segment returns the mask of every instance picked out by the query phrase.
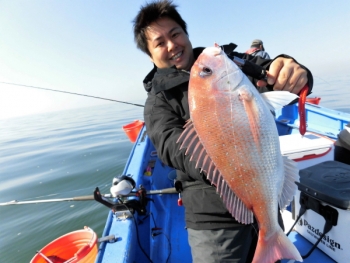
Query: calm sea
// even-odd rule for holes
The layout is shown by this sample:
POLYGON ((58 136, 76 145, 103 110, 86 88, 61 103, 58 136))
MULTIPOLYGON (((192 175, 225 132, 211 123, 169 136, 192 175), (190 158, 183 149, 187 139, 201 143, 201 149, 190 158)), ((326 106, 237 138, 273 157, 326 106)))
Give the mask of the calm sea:
MULTIPOLYGON (((92 194, 95 188, 99 187, 103 193, 108 193, 113 177, 122 173, 126 161, 132 146, 122 129, 122 126, 142 117, 143 108, 134 106, 116 103, 100 106, 17 118, 6 120, 0 120, 0 203, 15 200, 23 201, 56 198, 66 198, 92 194)), ((0 262, 9 263, 28 263, 38 250, 59 236, 89 226, 101 237, 109 209, 94 201, 62 202, 4 206, 0 206, 0 262)), ((325 82, 315 77, 314 95, 322 98, 320 105, 350 113, 350 77, 339 78, 325 82)))
MULTIPOLYGON (((0 203, 15 200, 33 200, 57 198, 66 198, 93 194, 95 187, 99 187, 102 193, 108 193, 114 176, 122 173, 126 161, 132 148, 132 144, 122 130, 122 126, 138 119, 143 119, 143 108, 116 103, 108 105, 16 118, 0 122, 0 203)), ((4 206, 0 206, 0 262, 9 263, 16 263, 29 262, 37 250, 61 235, 89 226, 101 237, 109 209, 94 201, 81 201, 79 202, 61 202, 4 206)))

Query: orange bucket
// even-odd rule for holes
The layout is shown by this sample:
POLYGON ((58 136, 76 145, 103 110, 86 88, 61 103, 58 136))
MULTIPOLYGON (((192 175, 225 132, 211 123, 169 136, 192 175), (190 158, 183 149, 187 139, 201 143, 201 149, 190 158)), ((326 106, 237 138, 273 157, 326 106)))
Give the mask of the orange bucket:
POLYGON ((97 255, 98 250, 97 243, 97 236, 95 232, 88 227, 84 227, 84 230, 73 231, 58 238, 53 241, 40 250, 32 259, 29 263, 44 263, 51 262, 56 263, 61 262, 78 263, 94 263, 97 255))
POLYGON ((128 137, 131 142, 134 143, 136 140, 138 136, 140 131, 142 128, 144 124, 144 122, 139 120, 135 120, 135 121, 129 124, 122 126, 124 131, 128 137))

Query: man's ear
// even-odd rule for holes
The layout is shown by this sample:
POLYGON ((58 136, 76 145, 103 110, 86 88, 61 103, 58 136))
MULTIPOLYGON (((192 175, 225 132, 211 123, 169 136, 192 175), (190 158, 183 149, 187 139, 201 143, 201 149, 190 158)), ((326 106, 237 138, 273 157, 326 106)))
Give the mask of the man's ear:
POLYGON ((153 63, 154 63, 154 62, 151 56, 149 56, 150 61, 153 63))

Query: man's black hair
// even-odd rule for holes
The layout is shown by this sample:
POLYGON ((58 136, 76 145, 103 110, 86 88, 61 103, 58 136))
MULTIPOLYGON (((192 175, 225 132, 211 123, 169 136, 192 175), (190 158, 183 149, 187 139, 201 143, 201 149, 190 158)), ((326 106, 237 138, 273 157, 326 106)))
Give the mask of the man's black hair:
POLYGON ((142 51, 151 56, 151 55, 148 49, 147 43, 146 30, 149 25, 154 22, 160 18, 166 17, 171 19, 178 23, 183 30, 188 35, 187 31, 187 27, 186 23, 176 9, 177 5, 173 4, 171 0, 158 0, 151 3, 147 3, 146 5, 141 7, 139 12, 133 21, 134 39, 138 48, 142 51))

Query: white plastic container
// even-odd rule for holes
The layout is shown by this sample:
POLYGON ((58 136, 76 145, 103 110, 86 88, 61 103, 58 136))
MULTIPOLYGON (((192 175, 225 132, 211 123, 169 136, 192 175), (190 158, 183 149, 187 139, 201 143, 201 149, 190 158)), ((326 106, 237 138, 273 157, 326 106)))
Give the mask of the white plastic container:
POLYGON ((330 231, 323 237, 317 247, 337 262, 342 263, 350 262, 350 240, 349 242, 350 231, 350 166, 336 161, 330 161, 309 167, 300 171, 300 183, 298 183, 298 191, 295 197, 295 211, 294 218, 296 219, 299 213, 300 207, 300 198, 304 206, 308 208, 295 225, 295 230, 312 243, 315 244, 324 231, 326 219, 330 222, 332 222, 330 231))
POLYGON ((285 155, 297 162, 298 168, 301 169, 326 161, 334 160, 334 143, 331 139, 315 134, 307 132, 303 137, 299 134, 284 135, 279 137, 280 142, 280 146, 282 155, 285 155))

